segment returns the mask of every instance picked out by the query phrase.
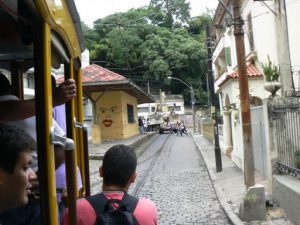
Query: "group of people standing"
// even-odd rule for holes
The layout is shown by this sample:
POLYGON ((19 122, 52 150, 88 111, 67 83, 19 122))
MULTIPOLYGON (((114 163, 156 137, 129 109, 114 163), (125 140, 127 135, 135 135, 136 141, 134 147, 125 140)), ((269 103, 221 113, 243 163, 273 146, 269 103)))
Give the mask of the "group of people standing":
POLYGON ((138 118, 138 122, 139 130, 140 134, 147 134, 150 130, 150 123, 149 118, 147 119, 142 119, 142 117, 140 117, 138 118))

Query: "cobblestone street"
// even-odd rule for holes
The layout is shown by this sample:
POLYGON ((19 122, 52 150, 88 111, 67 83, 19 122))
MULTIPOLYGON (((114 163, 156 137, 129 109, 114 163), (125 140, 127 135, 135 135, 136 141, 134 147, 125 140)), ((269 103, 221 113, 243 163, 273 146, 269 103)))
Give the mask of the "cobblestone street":
MULTIPOLYGON (((189 224, 198 225, 221 225, 230 224, 227 219, 221 207, 216 195, 203 159, 196 148, 191 137, 187 136, 180 137, 176 136, 161 135, 153 144, 148 147, 144 154, 141 155, 138 160, 138 179, 129 192, 138 195, 138 197, 147 197, 156 202, 158 209, 159 225, 189 224), (165 141, 165 145, 161 148, 165 141)), ((94 193, 99 191, 100 180, 97 172, 100 161, 92 160, 90 166, 95 170, 90 172, 94 174, 92 181, 93 186, 92 191, 94 193)))
MULTIPOLYGON (((195 146, 192 138, 186 136, 180 137, 171 135, 168 139, 157 160, 139 193, 139 197, 148 197, 156 202, 158 209, 160 225, 187 224, 195 224, 216 225, 229 224, 216 196, 215 192, 210 179, 208 173, 205 163, 195 146)), ((147 157, 152 153, 147 151, 139 160, 142 160, 142 157, 147 157)))

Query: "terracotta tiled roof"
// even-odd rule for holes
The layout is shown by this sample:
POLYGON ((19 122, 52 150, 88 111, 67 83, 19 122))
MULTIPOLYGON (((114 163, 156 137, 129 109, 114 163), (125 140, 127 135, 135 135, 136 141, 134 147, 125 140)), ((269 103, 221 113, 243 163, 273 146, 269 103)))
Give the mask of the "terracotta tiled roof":
MULTIPOLYGON (((91 93, 96 92, 119 91, 123 91, 137 98, 137 104, 156 102, 150 94, 144 92, 142 89, 129 79, 114 72, 97 65, 93 64, 82 69, 82 81, 83 93, 88 96, 91 96, 91 93)), ((58 84, 64 81, 64 76, 56 79, 58 84)))
MULTIPOLYGON (((247 75, 249 78, 262 77, 263 75, 263 73, 257 68, 256 68, 254 64, 252 64, 248 63, 246 67, 247 71, 247 75)), ((231 73, 229 73, 223 81, 218 85, 219 87, 223 85, 225 83, 230 79, 237 79, 239 76, 238 69, 237 69, 231 73)))
POLYGON ((126 78, 114 72, 97 65, 93 64, 82 69, 83 78, 82 81, 83 83, 90 82, 108 81, 125 80, 126 80, 126 78))

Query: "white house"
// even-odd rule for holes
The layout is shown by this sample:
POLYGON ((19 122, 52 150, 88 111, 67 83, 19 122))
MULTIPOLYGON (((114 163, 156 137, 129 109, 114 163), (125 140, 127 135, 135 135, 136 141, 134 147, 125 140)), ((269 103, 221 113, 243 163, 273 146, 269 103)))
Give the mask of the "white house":
MULTIPOLYGON (((288 68, 287 74, 293 74, 293 78, 295 90, 299 90, 300 75, 300 30, 296 24, 300 19, 300 15, 297 9, 300 9, 300 1, 286 0, 286 10, 287 26, 285 32, 279 29, 276 20, 279 15, 277 6, 274 1, 265 1, 243 0, 240 4, 241 15, 244 22, 245 61, 247 65, 247 70, 249 90, 252 106, 261 105, 263 99, 269 97, 270 93, 264 90, 264 78, 262 70, 262 63, 266 63, 269 55, 272 62, 282 68, 288 68), (285 64, 283 61, 282 55, 289 52, 290 58, 290 68, 288 58, 285 64), (277 43, 282 43, 284 33, 288 33, 288 39, 283 46, 277 43)), ((237 165, 243 168, 243 143, 240 137, 242 133, 240 123, 240 112, 238 111, 240 103, 239 92, 239 75, 237 71, 237 62, 235 38, 233 31, 232 18, 224 7, 222 3, 219 3, 213 20, 214 30, 214 49, 212 58, 215 77, 215 89, 219 96, 221 110, 223 114, 224 124, 224 137, 223 150, 229 154, 237 165)), ((232 0, 222 0, 228 9, 232 12, 232 0)), ((284 94, 279 91, 279 95, 284 94)))

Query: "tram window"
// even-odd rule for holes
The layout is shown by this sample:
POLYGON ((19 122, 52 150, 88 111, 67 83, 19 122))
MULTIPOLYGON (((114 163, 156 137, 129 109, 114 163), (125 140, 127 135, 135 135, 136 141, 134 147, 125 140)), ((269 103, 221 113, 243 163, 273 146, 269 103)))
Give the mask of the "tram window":
MULTIPOLYGON (((44 76, 50 72, 50 66, 58 69, 61 64, 68 66, 66 73, 60 74, 76 81, 78 91, 82 88, 80 80, 81 73, 80 68, 80 56, 84 49, 80 20, 73 0, 66 1, 63 5, 49 4, 47 0, 32 1, 20 0, 5 0, 1 2, 0 19, 0 48, 1 52, 0 69, 9 80, 12 85, 12 94, 17 96, 22 101, 12 101, 2 105, 1 122, 8 122, 22 120, 35 115, 37 130, 31 129, 37 137, 38 156, 43 162, 39 169, 39 179, 40 183, 39 190, 41 201, 40 207, 42 212, 40 224, 51 225, 57 225, 57 207, 53 185, 54 179, 48 179, 56 174, 53 166, 53 155, 49 154, 53 148, 50 136, 52 137, 51 105, 57 105, 62 102, 51 95, 51 83, 44 76), (59 12, 54 17, 52 12, 59 12), (34 97, 34 101, 28 99, 34 97)), ((72 117, 81 124, 83 120, 82 97, 80 90, 77 94, 78 98, 73 98, 72 103, 67 105, 67 112, 65 116, 68 121, 68 139, 75 139, 73 151, 69 151, 66 155, 66 167, 71 168, 66 175, 68 182, 68 209, 71 213, 70 220, 76 217, 76 208, 74 203, 78 194, 75 185, 70 185, 76 178, 76 171, 73 165, 77 165, 84 172, 88 175, 88 157, 82 154, 83 149, 87 149, 87 145, 82 148, 82 143, 87 142, 87 136, 80 135, 83 128, 74 126, 72 117)), ((83 189, 87 194, 89 189, 89 177, 84 175, 83 189)), ((28 225, 27 221, 21 222, 28 225)))

